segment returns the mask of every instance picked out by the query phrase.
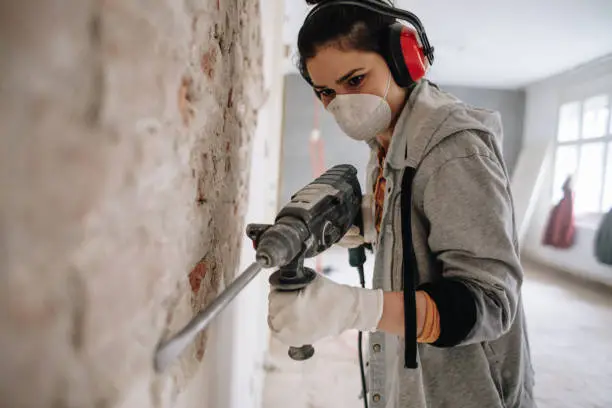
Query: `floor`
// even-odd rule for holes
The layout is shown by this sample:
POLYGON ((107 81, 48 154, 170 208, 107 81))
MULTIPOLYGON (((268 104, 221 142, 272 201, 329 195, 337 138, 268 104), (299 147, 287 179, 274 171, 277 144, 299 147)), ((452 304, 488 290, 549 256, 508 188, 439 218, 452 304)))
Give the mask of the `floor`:
MULTIPOLYGON (((536 396, 539 408, 612 408, 612 291, 571 278, 552 270, 533 264, 525 264, 526 280, 523 293, 536 375, 536 396)), ((357 332, 346 332, 340 337, 323 340, 315 345, 316 350, 315 357, 305 362, 294 362, 287 357, 285 346, 272 340, 267 379, 264 394, 264 408, 363 408, 363 402, 360 398, 361 389, 357 356, 357 332)), ((345 283, 358 284, 356 272, 341 266, 328 275, 335 280, 345 283)), ((342 265, 346 262, 343 251, 327 254, 323 260, 322 265, 342 265)), ((371 270, 370 260, 365 269, 371 270)))

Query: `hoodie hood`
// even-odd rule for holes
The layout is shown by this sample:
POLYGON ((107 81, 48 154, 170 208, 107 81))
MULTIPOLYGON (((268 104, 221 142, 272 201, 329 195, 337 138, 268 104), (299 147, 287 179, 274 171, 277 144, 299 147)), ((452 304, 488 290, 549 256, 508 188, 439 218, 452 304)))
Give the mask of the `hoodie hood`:
MULTIPOLYGON (((387 165, 397 169, 408 167, 416 168, 427 154, 436 146, 449 137, 462 131, 472 131, 478 134, 494 135, 501 147, 503 132, 499 113, 490 110, 472 107, 453 96, 441 90, 433 83, 423 79, 413 90, 401 113, 394 130, 387 155, 387 165)), ((371 148, 379 143, 372 141, 371 148)))

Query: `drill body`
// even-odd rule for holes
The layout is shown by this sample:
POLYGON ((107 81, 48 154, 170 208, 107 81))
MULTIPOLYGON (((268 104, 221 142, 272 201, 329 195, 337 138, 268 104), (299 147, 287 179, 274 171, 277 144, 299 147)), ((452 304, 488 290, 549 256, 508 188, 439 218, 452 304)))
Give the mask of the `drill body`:
POLYGON ((250 224, 246 231, 255 244, 257 262, 268 268, 287 265, 297 257, 308 258, 313 257, 329 248, 343 237, 356 219, 360 211, 362 195, 356 169, 350 165, 339 165, 332 168, 293 195, 290 202, 278 213, 274 225, 250 224))

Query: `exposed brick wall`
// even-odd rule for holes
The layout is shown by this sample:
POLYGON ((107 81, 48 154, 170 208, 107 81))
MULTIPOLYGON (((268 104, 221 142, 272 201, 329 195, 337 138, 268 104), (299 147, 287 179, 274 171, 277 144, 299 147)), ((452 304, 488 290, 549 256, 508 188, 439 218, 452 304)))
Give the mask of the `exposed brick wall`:
POLYGON ((18 1, 0 0, 0 343, 0 407, 119 407, 137 391, 142 406, 171 407, 199 367, 207 345, 203 334, 167 374, 154 375, 151 356, 159 339, 177 330, 235 276, 241 241, 250 141, 262 95, 258 0, 66 0, 18 1))

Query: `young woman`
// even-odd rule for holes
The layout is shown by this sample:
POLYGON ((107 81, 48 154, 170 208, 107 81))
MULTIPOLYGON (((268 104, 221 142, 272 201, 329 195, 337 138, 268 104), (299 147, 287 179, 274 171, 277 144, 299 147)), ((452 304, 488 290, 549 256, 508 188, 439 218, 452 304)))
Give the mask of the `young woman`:
MULTIPOLYGON (((320 3, 307 18, 298 36, 301 72, 347 136, 368 143, 372 150, 366 190, 373 195, 372 217, 376 231, 372 244, 375 250, 374 290, 339 285, 321 275, 300 293, 271 292, 269 299, 269 324, 273 334, 288 345, 308 344, 348 329, 370 330, 369 407, 404 408, 460 407, 465 408, 533 408, 533 375, 521 296, 523 274, 519 260, 512 201, 506 168, 500 151, 501 125, 497 113, 470 107, 421 77, 419 62, 426 69, 434 57, 417 19, 404 18, 415 25, 415 30, 399 25, 391 8, 372 7, 382 1, 327 1, 320 3)), ((343 239, 344 245, 361 245, 365 240, 354 230, 343 239)))

